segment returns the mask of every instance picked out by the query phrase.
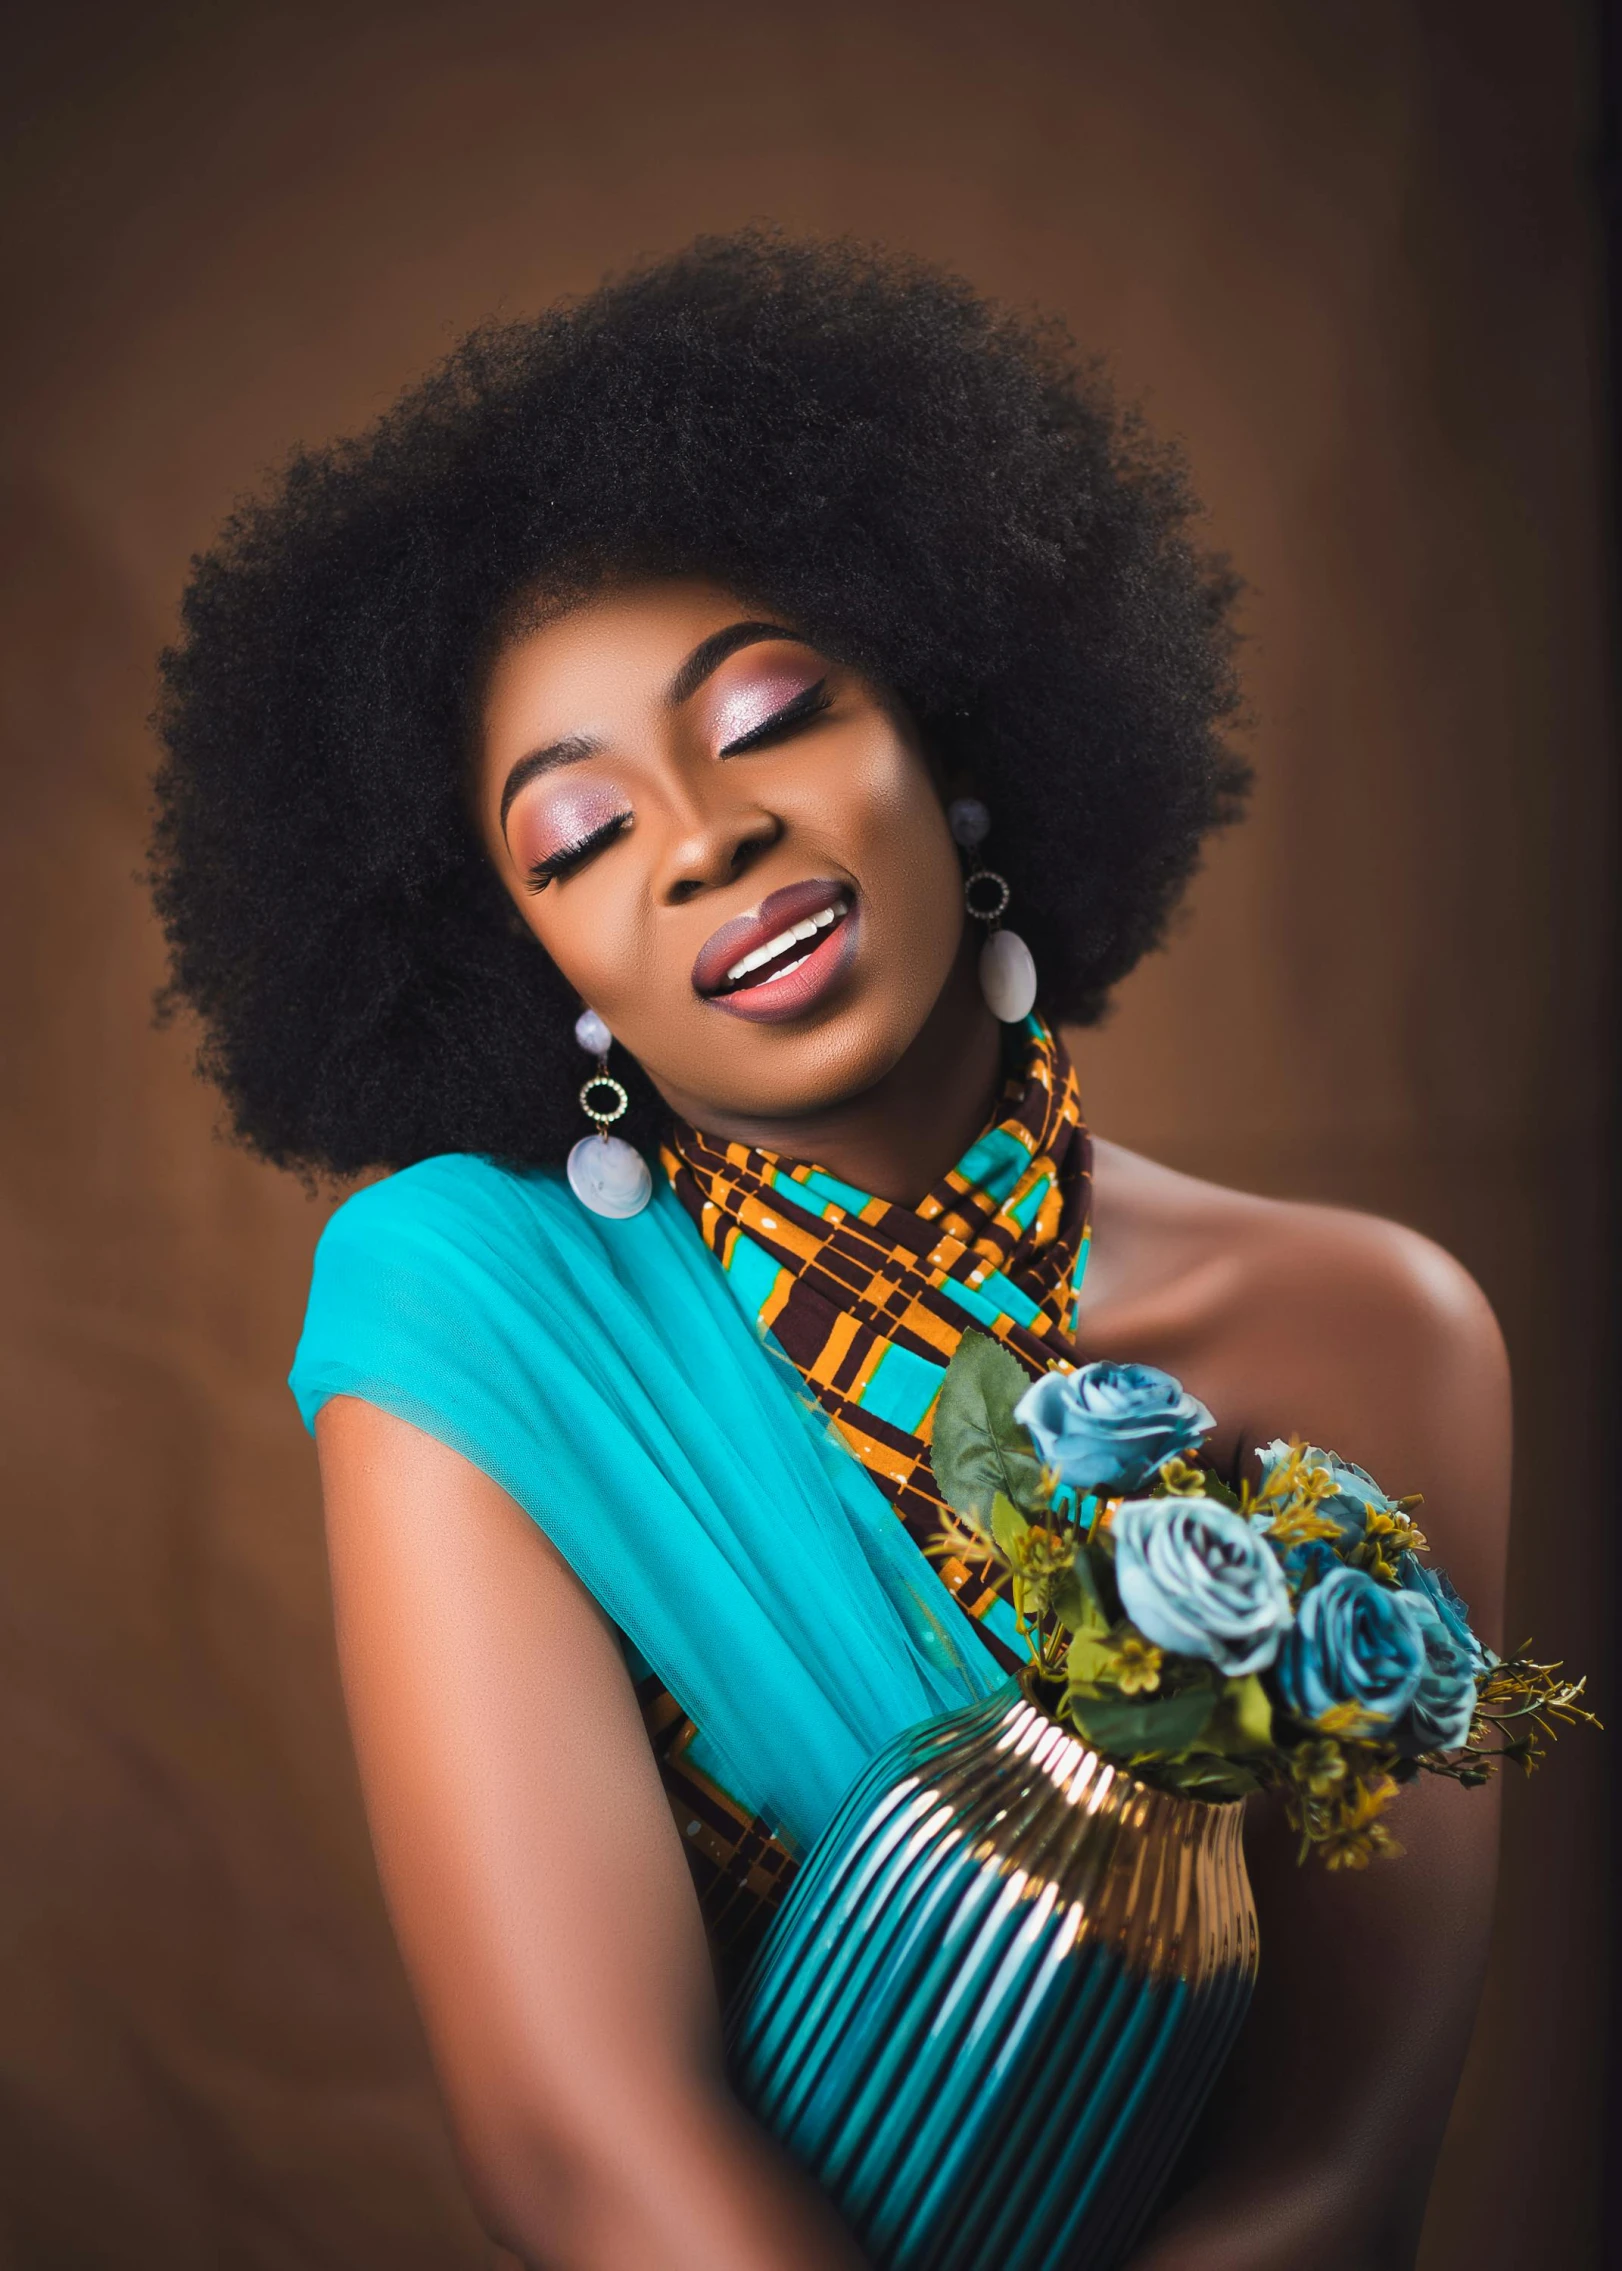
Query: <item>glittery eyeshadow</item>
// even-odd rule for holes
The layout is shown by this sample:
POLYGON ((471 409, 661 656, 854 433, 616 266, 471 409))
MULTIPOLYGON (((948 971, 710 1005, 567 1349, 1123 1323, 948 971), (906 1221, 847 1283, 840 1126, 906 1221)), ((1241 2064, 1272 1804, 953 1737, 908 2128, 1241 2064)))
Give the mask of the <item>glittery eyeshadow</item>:
POLYGON ((717 748, 723 748, 755 730, 824 675, 825 666, 810 654, 794 662, 775 662, 765 668, 742 672, 726 685, 716 685, 705 721, 717 748))
POLYGON ((516 864, 525 869, 564 853, 628 809, 624 791, 609 783, 578 780, 551 785, 541 782, 516 804, 509 826, 509 842, 516 864))

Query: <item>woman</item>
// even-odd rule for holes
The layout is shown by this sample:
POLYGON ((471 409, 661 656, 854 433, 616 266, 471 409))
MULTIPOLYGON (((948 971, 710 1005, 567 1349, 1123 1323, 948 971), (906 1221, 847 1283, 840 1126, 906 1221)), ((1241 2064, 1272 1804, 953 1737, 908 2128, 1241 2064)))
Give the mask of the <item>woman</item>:
MULTIPOLYGON (((850 1769, 834 1723, 751 1709, 743 1623, 711 1617, 659 1511, 726 1497, 793 1547, 817 1493, 886 1506, 896 1550, 919 1562, 941 1512, 927 1458, 930 1398, 963 1327, 995 1331, 1031 1370, 1108 1355, 1164 1366, 1218 1414, 1212 1455, 1231 1480, 1269 1437, 1302 1432, 1426 1492, 1427 1532, 1492 1628, 1501 1586, 1509 1426, 1504 1355, 1483 1298, 1447 1256, 1391 1224, 1216 1190, 1086 1135, 1059 1024, 1086 1026, 1164 925, 1208 830, 1237 815, 1229 577, 1193 547, 1181 477, 1064 352, 937 274, 869 254, 750 235, 706 244, 535 322, 477 334, 363 439, 299 459, 198 566, 167 679, 156 882, 175 967, 240 1135, 275 1163, 336 1176, 403 1170, 347 1202, 325 1235, 294 1383, 319 1445, 344 1683, 382 1877, 475 2195, 493 2235, 536 2264, 809 2271, 857 2260, 831 2214, 726 2094, 717 2000, 779 1902, 819 1800, 762 1813, 762 1791, 850 1769), (1037 968, 1040 1014, 978 977, 979 925, 1002 901, 1037 968), (807 1479, 777 1436, 798 1389, 831 1421, 841 1471, 807 1479)), ((1496 1834, 1491 1798, 1438 1785, 1404 1795, 1400 1870, 1312 1878, 1262 1811, 1249 1839, 1267 1954, 1255 2011, 1179 2196, 1135 2258, 1143 2271, 1410 2263, 1483 1962, 1496 1834)), ((1010 1663, 998 1596, 947 1567, 986 1652, 1010 1663)), ((818 1641, 760 1629, 785 1679, 818 1641)))

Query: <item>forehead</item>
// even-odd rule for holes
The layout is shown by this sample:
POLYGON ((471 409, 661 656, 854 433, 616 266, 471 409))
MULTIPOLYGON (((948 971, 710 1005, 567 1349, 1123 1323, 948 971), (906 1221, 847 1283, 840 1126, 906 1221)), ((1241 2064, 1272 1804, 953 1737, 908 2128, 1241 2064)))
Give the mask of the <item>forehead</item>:
POLYGON ((488 676, 483 707, 487 749, 504 742, 508 731, 565 733, 627 717, 661 702, 680 665, 705 638, 758 611, 721 587, 694 577, 625 584, 592 596, 515 633, 504 643, 488 676))

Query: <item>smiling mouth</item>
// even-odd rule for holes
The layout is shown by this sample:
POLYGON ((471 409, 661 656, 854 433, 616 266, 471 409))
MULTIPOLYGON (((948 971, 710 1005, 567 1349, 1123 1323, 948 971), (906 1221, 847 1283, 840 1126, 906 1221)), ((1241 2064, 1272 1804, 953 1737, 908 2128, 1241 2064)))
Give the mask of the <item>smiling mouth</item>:
POLYGON ((820 1000, 847 969, 856 940, 856 894, 850 886, 833 880, 813 879, 771 892, 752 915, 735 918, 717 931, 700 952, 691 975, 695 991, 716 1007, 747 1018, 773 1022, 801 1015, 820 1000))
POLYGON ((715 996, 727 996, 777 982, 803 966, 828 931, 843 923, 850 911, 850 901, 842 896, 834 905, 798 921, 747 954, 727 970, 715 996))

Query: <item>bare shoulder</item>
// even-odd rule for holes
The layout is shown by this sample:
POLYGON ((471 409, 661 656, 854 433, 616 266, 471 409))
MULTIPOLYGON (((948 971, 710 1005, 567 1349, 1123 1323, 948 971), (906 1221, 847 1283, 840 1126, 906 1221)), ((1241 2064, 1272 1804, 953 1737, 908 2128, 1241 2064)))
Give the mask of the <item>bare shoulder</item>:
POLYGON ((1265 1198, 1202 1181, 1102 1141, 1095 1146, 1095 1248, 1080 1331, 1087 1353, 1137 1357, 1173 1372, 1202 1397, 1219 1418, 1218 1448, 1236 1464, 1252 1446, 1278 1435, 1303 1435, 1359 1460, 1394 1488, 1448 1496, 1449 1477, 1473 1506, 1507 1507, 1510 1402, 1508 1368, 1499 1326, 1479 1286, 1457 1260, 1416 1230, 1350 1209, 1265 1198))
POLYGON ((1252 1314, 1259 1301, 1319 1320, 1329 1311, 1411 1344, 1430 1342, 1490 1358, 1502 1355, 1496 1318, 1479 1286, 1459 1262, 1436 1242, 1397 1222, 1348 1208, 1262 1197, 1189 1176, 1112 1143, 1095 1143, 1095 1254, 1088 1281, 1110 1303, 1134 1307, 1173 1297, 1208 1316, 1252 1314))

